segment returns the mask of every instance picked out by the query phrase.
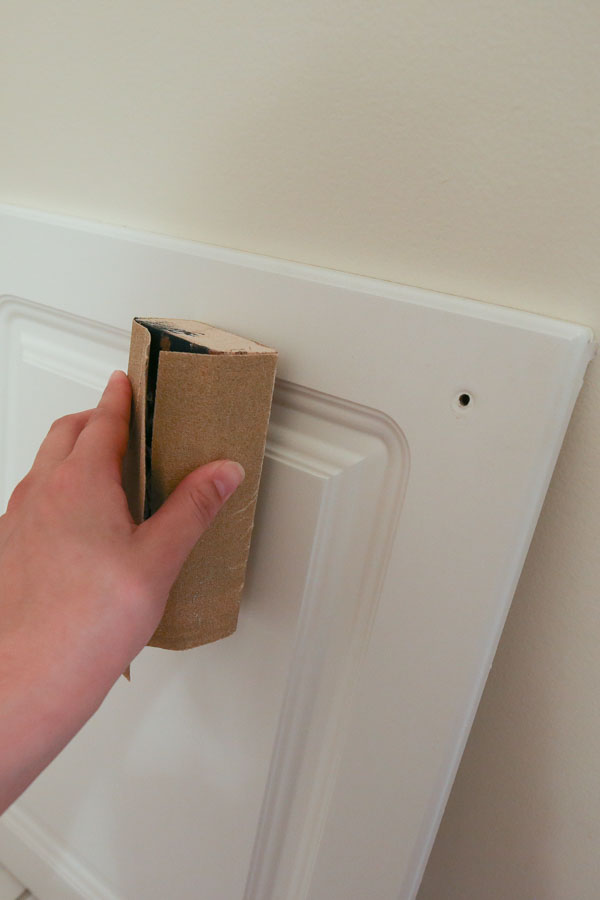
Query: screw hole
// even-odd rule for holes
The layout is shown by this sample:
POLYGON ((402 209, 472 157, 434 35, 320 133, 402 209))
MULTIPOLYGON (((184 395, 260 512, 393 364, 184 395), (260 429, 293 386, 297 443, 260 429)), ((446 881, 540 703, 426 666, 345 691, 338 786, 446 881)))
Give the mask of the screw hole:
POLYGON ((459 395, 458 401, 461 407, 466 407, 470 404, 471 400, 471 396, 467 393, 463 393, 459 395))

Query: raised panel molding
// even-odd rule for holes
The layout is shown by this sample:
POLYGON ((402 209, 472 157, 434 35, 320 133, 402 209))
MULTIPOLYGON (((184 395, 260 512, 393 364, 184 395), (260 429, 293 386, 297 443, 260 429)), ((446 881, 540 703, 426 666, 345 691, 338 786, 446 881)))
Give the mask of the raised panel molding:
POLYGON ((0 474, 2 489, 2 503, 6 503, 15 484, 28 470, 33 460, 31 453, 43 438, 51 422, 58 416, 94 404, 110 373, 116 368, 126 366, 129 339, 123 331, 94 323, 81 317, 57 313, 51 309, 14 297, 0 295, 0 342, 2 349, 2 361, 0 365, 1 442, 0 447, 0 474), (25 445, 15 444, 15 434, 23 434, 25 445), (40 403, 40 396, 45 390, 48 394, 40 403), (65 394, 66 384, 72 389, 65 394))
MULTIPOLYGON (((336 774, 352 696, 383 582, 409 471, 409 449, 401 429, 386 414, 278 379, 265 455, 275 464, 295 468, 321 481, 321 495, 314 527, 314 537, 298 619, 296 636, 245 896, 250 900, 281 896, 292 898, 303 896, 336 774)), ((0 428, 5 437, 0 470, 12 474, 1 502, 5 503, 16 481, 30 465, 36 448, 33 442, 25 453, 18 431, 36 411, 36 396, 49 376, 100 393, 113 366, 125 366, 129 335, 98 323, 45 308, 17 297, 0 298, 0 331, 3 347, 0 383, 23 383, 25 366, 34 368, 38 381, 28 385, 30 399, 19 397, 18 411, 7 388, 0 399, 0 428)), ((5 814, 1 824, 78 892, 74 896, 115 900, 116 894, 96 875, 87 871, 86 863, 56 841, 32 815, 17 806, 5 814)), ((49 420, 73 410, 68 388, 56 395, 56 408, 47 410, 49 420)), ((256 537, 260 542, 260 510, 256 537)))
POLYGON ((273 416, 275 436, 287 409, 303 416, 293 437, 291 459, 295 459, 296 447, 315 441, 310 432, 317 421, 321 436, 329 430, 333 443, 325 442, 317 451, 325 464, 329 479, 316 529, 306 593, 303 598, 288 686, 281 713, 275 748, 245 898, 251 900, 273 897, 300 898, 305 896, 336 775, 352 697, 386 571, 386 566, 400 512, 409 469, 409 451, 400 427, 379 412, 287 384, 279 384, 273 416))
POLYGON ((34 816, 17 806, 13 807, 2 816, 1 826, 4 855, 10 855, 15 869, 26 871, 28 887, 40 891, 42 897, 53 900, 123 900, 120 896, 111 890, 92 870, 88 863, 74 854, 66 844, 58 840, 50 830, 35 820, 34 816))

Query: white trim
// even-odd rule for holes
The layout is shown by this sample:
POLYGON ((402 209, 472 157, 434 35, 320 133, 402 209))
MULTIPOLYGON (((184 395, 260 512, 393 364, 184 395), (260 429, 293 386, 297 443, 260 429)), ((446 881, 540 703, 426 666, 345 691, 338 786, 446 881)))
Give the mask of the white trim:
POLYGON ((26 883, 29 889, 43 900, 124 900, 112 890, 62 842, 56 839, 47 828, 43 827, 21 807, 13 806, 0 818, 0 844, 2 859, 10 858, 10 866, 15 875, 26 883))
POLYGON ((587 342, 593 341, 593 333, 589 327, 505 306, 501 306, 411 286, 402 285, 358 274, 343 272, 220 246, 80 218, 0 203, 0 218, 13 218, 121 241, 125 241, 235 266, 267 272, 348 290, 366 293, 441 310, 556 336, 565 336, 565 328, 571 329, 573 339, 579 338, 587 342))

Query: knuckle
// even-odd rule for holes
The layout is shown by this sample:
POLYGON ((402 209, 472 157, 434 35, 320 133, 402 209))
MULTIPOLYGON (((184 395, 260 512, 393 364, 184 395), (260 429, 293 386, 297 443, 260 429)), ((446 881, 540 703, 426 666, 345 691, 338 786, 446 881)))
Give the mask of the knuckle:
POLYGON ((67 416, 62 416, 52 422, 51 427, 50 425, 49 433, 55 433, 63 429, 65 424, 65 420, 67 419, 67 416))
POLYGON ((189 496, 195 516, 202 527, 207 528, 212 522, 220 507, 220 499, 216 489, 212 484, 203 483, 203 484, 190 484, 189 496))
POLYGON ((77 425, 83 414, 81 413, 70 413, 62 416, 55 420, 50 427, 50 433, 54 433, 65 430, 77 425))
POLYGON ((30 471, 24 477, 16 486, 12 494, 21 494, 26 492, 31 487, 32 481, 32 475, 30 471))
POLYGON ((123 427, 128 424, 128 421, 123 413, 114 409, 103 407, 99 407, 93 412, 94 422, 110 429, 119 428, 123 427))
POLYGON ((9 499, 7 506, 7 511, 11 511, 22 502, 29 492, 32 486, 32 481, 33 481, 31 473, 28 473, 15 487, 9 499))
POLYGON ((80 426, 81 424, 86 422, 90 415, 89 411, 85 410, 68 415, 64 417, 71 425, 80 426))

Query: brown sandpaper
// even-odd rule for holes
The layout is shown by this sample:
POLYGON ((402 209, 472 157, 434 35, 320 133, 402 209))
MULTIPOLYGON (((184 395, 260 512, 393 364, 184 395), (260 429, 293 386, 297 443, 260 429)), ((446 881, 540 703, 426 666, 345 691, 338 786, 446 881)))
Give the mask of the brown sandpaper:
POLYGON ((133 321, 128 374, 132 385, 133 401, 129 444, 123 469, 123 480, 132 516, 138 524, 159 508, 183 477, 197 467, 217 459, 233 459, 245 467, 245 479, 197 543, 170 592, 165 612, 148 645, 181 651, 217 640, 235 632, 244 581, 269 421, 277 358, 276 350, 195 321, 149 319, 133 321))

